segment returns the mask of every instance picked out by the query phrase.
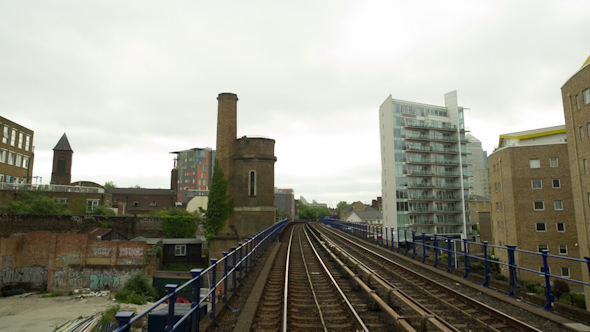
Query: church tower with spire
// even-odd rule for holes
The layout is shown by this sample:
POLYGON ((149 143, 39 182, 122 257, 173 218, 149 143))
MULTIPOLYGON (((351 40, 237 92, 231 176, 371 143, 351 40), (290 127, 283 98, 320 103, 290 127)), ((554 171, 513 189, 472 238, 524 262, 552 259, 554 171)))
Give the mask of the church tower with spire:
POLYGON ((51 184, 64 185, 69 185, 71 182, 71 170, 73 155, 73 151, 67 138, 65 132, 54 148, 53 164, 51 180, 51 184))

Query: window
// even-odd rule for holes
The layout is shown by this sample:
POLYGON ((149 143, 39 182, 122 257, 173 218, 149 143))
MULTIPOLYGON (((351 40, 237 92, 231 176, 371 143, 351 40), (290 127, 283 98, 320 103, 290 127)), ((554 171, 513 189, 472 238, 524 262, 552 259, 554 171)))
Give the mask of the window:
MULTIPOLYGON (((539 269, 541 273, 545 273, 544 268, 545 267, 540 267, 539 269)), ((551 269, 549 266, 548 269, 547 273, 550 274, 551 274, 551 269)))
POLYGON ((500 203, 496 202, 496 210, 499 211, 499 204, 500 203))
POLYGON ((139 207, 140 205, 138 201, 135 201, 133 204, 134 207, 139 207))
POLYGON ((563 244, 560 244, 559 247, 559 255, 566 255, 568 254, 567 245, 563 244))
POLYGON ((554 209, 557 210, 563 210, 563 202, 561 200, 557 200, 555 201, 554 202, 554 209))
POLYGON ((8 144, 9 134, 9 128, 8 126, 4 126, 3 134, 2 143, 7 144, 8 144))
POLYGON ((55 200, 58 202, 65 203, 67 204, 67 198, 56 198, 55 200))
POLYGON ((536 223, 536 231, 539 232, 546 232, 546 223, 536 223))
POLYGON ((29 151, 30 150, 30 146, 31 136, 29 135, 26 136, 25 147, 25 151, 29 151))
POLYGON ((558 223, 556 224, 557 232, 565 232, 565 223, 558 223))
POLYGON ((157 207, 158 205, 156 201, 151 201, 153 202, 150 202, 149 206, 152 207, 157 207))
POLYGON ((7 175, 7 181, 5 182, 9 183, 13 183, 13 176, 9 175, 7 175))
POLYGON ((542 189, 542 180, 531 180, 533 190, 534 189, 542 189))
POLYGON ((27 156, 23 157, 23 163, 22 167, 26 169, 30 168, 29 167, 29 157, 25 157, 27 156))
POLYGON ((24 133, 20 132, 18 137, 19 137, 17 145, 19 149, 22 149, 23 148, 24 138, 24 133))
POLYGON ((0 174, 0 183, 4 183, 5 182, 5 178, 4 174, 0 174))
POLYGON ((588 164, 587 159, 585 159, 583 160, 584 164, 584 173, 587 174, 588 174, 588 164))
POLYGON ((97 200, 87 200, 87 211, 92 211, 99 205, 99 201, 97 200))
POLYGON ((14 154, 13 152, 9 152, 8 155, 8 164, 10 165, 14 165, 14 154))
POLYGON ((540 168, 540 159, 531 159, 529 160, 530 168, 540 168))
POLYGON ((256 172, 254 171, 250 171, 249 182, 249 196, 256 196, 256 172))
MULTIPOLYGON (((550 167, 558 167, 558 158, 550 158, 550 167)), ((589 125, 589 130, 590 128, 590 127, 589 125)), ((590 123, 588 124, 590 125, 590 123)), ((590 134, 589 135, 590 137, 590 134)))
POLYGON ((584 101, 584 105, 586 105, 590 103, 590 91, 589 89, 585 89, 583 92, 584 101))
POLYGON ((184 245, 175 245, 175 256, 186 256, 186 245, 182 244, 184 245))
POLYGON ((0 162, 2 163, 6 163, 7 157, 7 151, 5 150, 1 150, 0 153, 0 162))
POLYGON ((577 95, 575 96, 576 100, 576 104, 578 111, 580 108, 580 102, 579 95, 577 95))
POLYGON ((544 210, 544 201, 534 201, 534 210, 544 210))
POLYGON ((561 187, 560 183, 560 179, 554 179, 553 178, 552 183, 553 188, 559 188, 561 187))
POLYGON ((569 279, 570 275, 570 269, 567 267, 562 267, 561 270, 562 277, 568 277, 569 279))
POLYGON ((16 162, 15 166, 20 167, 21 167, 22 163, 22 158, 23 156, 19 154, 17 154, 16 157, 16 162))
POLYGON ((496 173, 496 164, 494 164, 493 167, 493 172, 496 173))
POLYGON ((539 244, 537 245, 538 249, 538 252, 542 252, 544 250, 548 250, 548 245, 546 244, 539 244))
POLYGON ((495 183, 494 182, 495 192, 498 192, 498 186, 497 185, 499 184, 495 183))
POLYGON ((66 173, 66 163, 65 159, 59 159, 57 165, 57 173, 66 173))
POLYGON ((12 129, 12 134, 10 138, 10 144, 11 146, 15 146, 16 140, 17 131, 16 129, 12 129))
POLYGON ((580 140, 583 141, 584 139, 584 133, 583 128, 581 125, 579 128, 580 136, 580 140))

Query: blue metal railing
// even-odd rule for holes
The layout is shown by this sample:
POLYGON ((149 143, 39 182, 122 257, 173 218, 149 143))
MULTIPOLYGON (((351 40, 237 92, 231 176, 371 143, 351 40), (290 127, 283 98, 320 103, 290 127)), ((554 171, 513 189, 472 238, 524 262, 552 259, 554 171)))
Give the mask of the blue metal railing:
POLYGON ((211 259, 211 265, 206 269, 195 269, 191 270, 192 279, 180 286, 173 284, 166 285, 167 294, 143 312, 134 317, 134 312, 118 312, 115 317, 119 324, 119 328, 114 332, 128 332, 133 324, 164 302, 169 301, 167 320, 165 331, 174 331, 186 321, 188 317, 192 317, 191 326, 191 331, 199 331, 200 309, 207 298, 211 295, 211 310, 208 315, 215 325, 219 326, 215 320, 217 292, 223 292, 221 302, 226 305, 229 298, 228 291, 234 293, 238 284, 242 284, 243 277, 247 275, 265 249, 269 246, 289 220, 284 220, 268 227, 249 238, 244 242, 239 242, 237 247, 232 247, 230 252, 224 251, 221 259, 211 259), (185 288, 193 286, 193 298, 190 310, 174 324, 174 319, 176 295, 185 288), (201 277, 208 273, 212 274, 212 279, 210 283, 210 290, 202 298, 200 293, 201 285, 201 277), (223 276, 217 280, 217 267, 223 263, 224 271, 223 276))
POLYGON ((590 256, 583 259, 553 255, 549 254, 549 250, 542 250, 538 252, 528 251, 519 249, 514 245, 499 246, 491 245, 486 241, 482 243, 471 242, 466 239, 459 239, 447 236, 432 235, 421 233, 422 241, 416 241, 416 231, 400 230, 396 233, 395 228, 384 227, 377 225, 365 225, 337 220, 324 220, 325 224, 377 245, 389 247, 392 252, 396 249, 396 238, 397 240, 397 252, 407 256, 410 251, 409 247, 412 247, 411 256, 413 260, 417 255, 417 247, 422 246, 422 258, 421 263, 426 263, 427 253, 427 248, 434 252, 434 268, 440 260, 439 252, 445 252, 448 256, 448 267, 446 272, 450 273, 453 269, 460 268, 454 265, 453 255, 464 258, 464 279, 468 279, 470 273, 469 260, 482 261, 484 265, 484 282, 481 286, 488 287, 490 278, 490 263, 508 267, 510 291, 507 296, 515 296, 516 289, 520 287, 517 275, 517 270, 543 275, 546 287, 546 303, 543 307, 544 310, 551 310, 554 299, 551 289, 551 278, 563 280, 590 287, 589 283, 567 277, 551 274, 547 258, 552 258, 585 263, 590 273, 590 256), (517 265, 514 257, 517 252, 523 254, 541 256, 543 271, 534 270, 517 265), (508 258, 508 263, 490 259, 487 248, 497 248, 501 250, 507 250, 508 258), (482 246, 483 257, 469 254, 469 245, 482 246), (439 240, 447 242, 447 247, 439 246, 439 240), (460 249, 455 248, 455 243, 461 243, 460 249), (427 237, 431 238, 432 244, 426 242, 427 237), (408 232, 411 232, 411 240, 408 240, 408 232), (403 238, 400 237, 403 232, 403 238))

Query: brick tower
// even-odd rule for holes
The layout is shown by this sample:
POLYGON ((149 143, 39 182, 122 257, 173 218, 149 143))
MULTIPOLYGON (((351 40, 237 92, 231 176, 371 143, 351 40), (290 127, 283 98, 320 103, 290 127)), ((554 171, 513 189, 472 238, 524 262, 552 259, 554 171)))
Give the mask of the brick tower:
POLYGON ((67 138, 65 132, 54 148, 53 165, 51 181, 52 184, 63 185, 67 185, 71 184, 71 171, 73 155, 73 151, 71 147, 67 138))

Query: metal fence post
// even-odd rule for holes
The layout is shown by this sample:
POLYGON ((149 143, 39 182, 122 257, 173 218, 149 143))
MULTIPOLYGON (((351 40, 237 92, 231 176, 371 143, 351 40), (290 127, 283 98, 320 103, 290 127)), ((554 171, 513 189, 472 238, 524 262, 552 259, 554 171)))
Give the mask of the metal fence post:
POLYGON ((246 262, 246 268, 247 266, 247 262, 248 261, 244 262, 243 257, 243 242, 238 242, 239 252, 239 265, 238 269, 239 271, 238 278, 238 282, 243 285, 242 280, 242 270, 244 270, 244 266, 246 262))
MULTIPOLYGON (((200 296, 201 280, 200 275, 204 269, 192 269, 190 272, 193 279, 194 279, 193 284, 193 300, 191 304, 191 308, 193 308, 200 305, 200 296)), ((200 316, 200 307, 193 312, 192 317, 191 332, 195 332, 199 331, 199 325, 201 317, 200 316)))
POLYGON ((407 237, 407 230, 404 230, 404 234, 405 250, 405 254, 403 255, 407 256, 409 250, 408 246, 407 237))
POLYGON ((384 230, 385 240, 385 245, 386 247, 389 246, 389 242, 387 237, 388 235, 388 228, 389 227, 385 226, 385 232, 384 230))
POLYGON ((399 228, 398 227, 397 236, 398 248, 397 253, 400 253, 401 248, 400 241, 400 232, 401 232, 399 228))
POLYGON ((435 261, 433 267, 437 267, 438 257, 438 251, 437 238, 437 234, 434 234, 434 243, 435 261))
POLYGON ((462 278, 467 279, 470 272, 468 260, 468 241, 467 239, 463 239, 464 245, 464 250, 465 268, 465 274, 462 278))
POLYGON ((236 266, 236 257, 237 253, 236 248, 237 247, 233 246, 231 247, 230 247, 232 254, 232 271, 233 269, 232 278, 232 285, 230 290, 233 292, 236 290, 236 275, 237 271, 236 266))
POLYGON ((229 261, 228 253, 227 251, 223 251, 222 253, 224 257, 224 276, 223 274, 224 281, 223 288, 224 286, 222 301, 224 302, 222 303, 227 303, 227 299, 228 279, 228 259, 229 261))
POLYGON ((484 261, 484 266, 485 280, 482 286, 487 287, 489 287, 489 282, 490 278, 489 267, 487 251, 488 241, 483 241, 484 261))
POLYGON ((391 251, 393 251, 395 247, 394 236, 394 229, 392 226, 391 231, 391 251))
POLYGON ((426 233, 422 232, 423 246, 423 258, 422 263, 425 263, 427 257, 426 252, 426 241, 425 236, 426 238, 426 233))
POLYGON ((416 231, 411 231, 412 233, 412 259, 415 259, 416 254, 416 242, 415 235, 416 231))
POLYGON ((448 268, 447 272, 450 273, 454 267, 453 260, 453 256, 452 243, 453 237, 449 236, 448 238, 447 236, 448 246, 448 268))
POLYGON ((172 295, 169 299, 169 304, 167 320, 167 324, 165 328, 165 331, 171 331, 173 327, 174 323, 174 316, 176 297, 175 291, 178 286, 177 284, 167 284, 165 287, 169 295, 172 294, 172 295))
POLYGON ((212 267, 212 278, 210 287, 213 291, 211 297, 212 295, 212 297, 211 301, 212 305, 210 313, 210 319, 215 320, 215 307, 217 294, 216 293, 216 273, 217 263, 218 259, 212 258, 214 259, 210 259, 212 267))
POLYGON ((515 281, 516 275, 516 270, 515 259, 514 254, 516 247, 515 245, 506 245, 508 249, 509 263, 509 273, 511 290, 508 296, 513 297, 515 296, 516 280, 515 281))
MULTIPOLYGON (((118 327, 121 327, 129 323, 129 322, 134 315, 136 313, 132 312, 118 312, 115 317, 118 323, 118 327)), ((130 330, 130 326, 126 326, 128 327, 121 331, 123 332, 127 332, 130 330)))
POLYGON ((548 250, 542 250, 543 263, 544 267, 544 275, 546 287, 546 292, 547 302, 543 308, 543 310, 547 310, 547 311, 552 309, 552 304, 554 301, 554 297, 551 290, 550 274, 548 262, 548 250))

